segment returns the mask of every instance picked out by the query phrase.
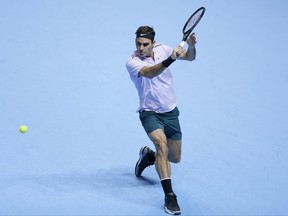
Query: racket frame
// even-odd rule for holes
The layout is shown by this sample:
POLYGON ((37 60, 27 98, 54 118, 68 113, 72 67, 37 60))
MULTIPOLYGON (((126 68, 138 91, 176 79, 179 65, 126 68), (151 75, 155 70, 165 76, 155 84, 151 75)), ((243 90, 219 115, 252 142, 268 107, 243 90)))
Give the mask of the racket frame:
POLYGON ((202 18, 205 12, 205 8, 203 7, 198 8, 190 17, 189 17, 184 26, 182 30, 183 35, 182 42, 181 41, 180 46, 184 47, 185 44, 187 39, 193 30, 202 18), (193 19, 194 16, 199 13, 200 10, 200 15, 196 21, 192 26, 191 28, 186 31, 185 30, 187 26, 191 19, 193 19))

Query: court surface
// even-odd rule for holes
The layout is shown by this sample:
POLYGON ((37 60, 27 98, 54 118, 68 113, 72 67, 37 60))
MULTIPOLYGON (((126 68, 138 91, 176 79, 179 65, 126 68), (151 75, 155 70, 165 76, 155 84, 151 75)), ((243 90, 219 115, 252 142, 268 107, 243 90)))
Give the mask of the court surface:
POLYGON ((246 1, 176 1, 171 2, 146 0, 144 4, 132 1, 92 0, 40 0, 0 0, 0 7, 0 201, 0 215, 134 215, 166 215, 163 209, 164 195, 154 167, 147 168, 140 179, 134 176, 134 168, 140 148, 145 145, 153 148, 142 127, 136 112, 138 101, 136 90, 131 81, 125 67, 126 60, 135 49, 135 32, 139 25, 152 25, 156 32, 156 41, 175 47, 181 40, 182 25, 194 10, 201 6, 206 7, 206 13, 195 30, 197 35, 197 58, 195 62, 175 62, 171 67, 173 73, 183 135, 183 152, 181 164, 172 164, 172 182, 183 215, 288 215, 288 163, 287 106, 288 102, 287 31, 287 1, 258 0, 246 1), (23 123, 29 127, 28 133, 22 134, 17 130, 23 123))

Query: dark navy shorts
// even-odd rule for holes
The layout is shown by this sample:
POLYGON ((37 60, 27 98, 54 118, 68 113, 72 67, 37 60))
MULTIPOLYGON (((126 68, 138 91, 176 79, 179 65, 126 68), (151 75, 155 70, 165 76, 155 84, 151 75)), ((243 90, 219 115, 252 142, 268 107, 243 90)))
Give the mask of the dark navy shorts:
POLYGON ((139 112, 139 117, 141 121, 142 125, 147 133, 151 133, 153 131, 157 129, 163 129, 164 132, 167 138, 167 139, 180 140, 181 140, 182 136, 181 128, 180 125, 179 120, 179 116, 180 112, 176 106, 172 111, 164 113, 157 113, 153 111, 145 111, 139 112))

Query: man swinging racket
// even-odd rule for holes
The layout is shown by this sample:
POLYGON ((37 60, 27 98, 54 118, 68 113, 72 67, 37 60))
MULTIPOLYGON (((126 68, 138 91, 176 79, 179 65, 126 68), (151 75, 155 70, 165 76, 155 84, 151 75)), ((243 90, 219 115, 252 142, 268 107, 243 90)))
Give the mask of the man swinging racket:
POLYGON ((172 188, 171 177, 171 171, 170 162, 175 163, 179 163, 181 159, 181 139, 182 135, 178 117, 179 117, 179 111, 176 105, 176 100, 173 88, 173 79, 169 66, 177 60, 186 60, 191 61, 195 60, 196 54, 195 43, 196 45, 196 38, 195 33, 189 34, 186 40, 188 47, 186 51, 180 45, 173 48, 163 44, 154 42, 155 33, 154 28, 147 26, 140 26, 136 32, 136 50, 126 62, 126 66, 132 80, 138 92, 140 103, 138 110, 140 119, 143 127, 154 145, 156 150, 154 153, 149 147, 144 146, 140 149, 139 158, 135 167, 135 174, 138 178, 147 166, 155 165, 158 174, 165 194, 164 203, 164 208, 166 212, 173 215, 177 215, 181 214, 180 208, 177 202, 177 198, 172 188))

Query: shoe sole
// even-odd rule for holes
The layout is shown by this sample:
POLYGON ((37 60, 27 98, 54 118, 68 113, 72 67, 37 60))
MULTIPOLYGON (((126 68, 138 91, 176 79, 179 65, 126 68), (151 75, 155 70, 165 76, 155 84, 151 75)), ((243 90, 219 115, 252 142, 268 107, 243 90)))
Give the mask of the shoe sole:
POLYGON ((137 170, 139 164, 141 161, 143 157, 143 153, 144 151, 147 147, 148 146, 144 146, 140 149, 139 154, 139 158, 136 164, 135 169, 135 173, 136 177, 140 177, 142 173, 139 175, 137 173, 138 168, 137 170))
POLYGON ((165 212, 172 215, 181 215, 181 211, 173 211, 169 210, 166 206, 164 206, 165 212))

